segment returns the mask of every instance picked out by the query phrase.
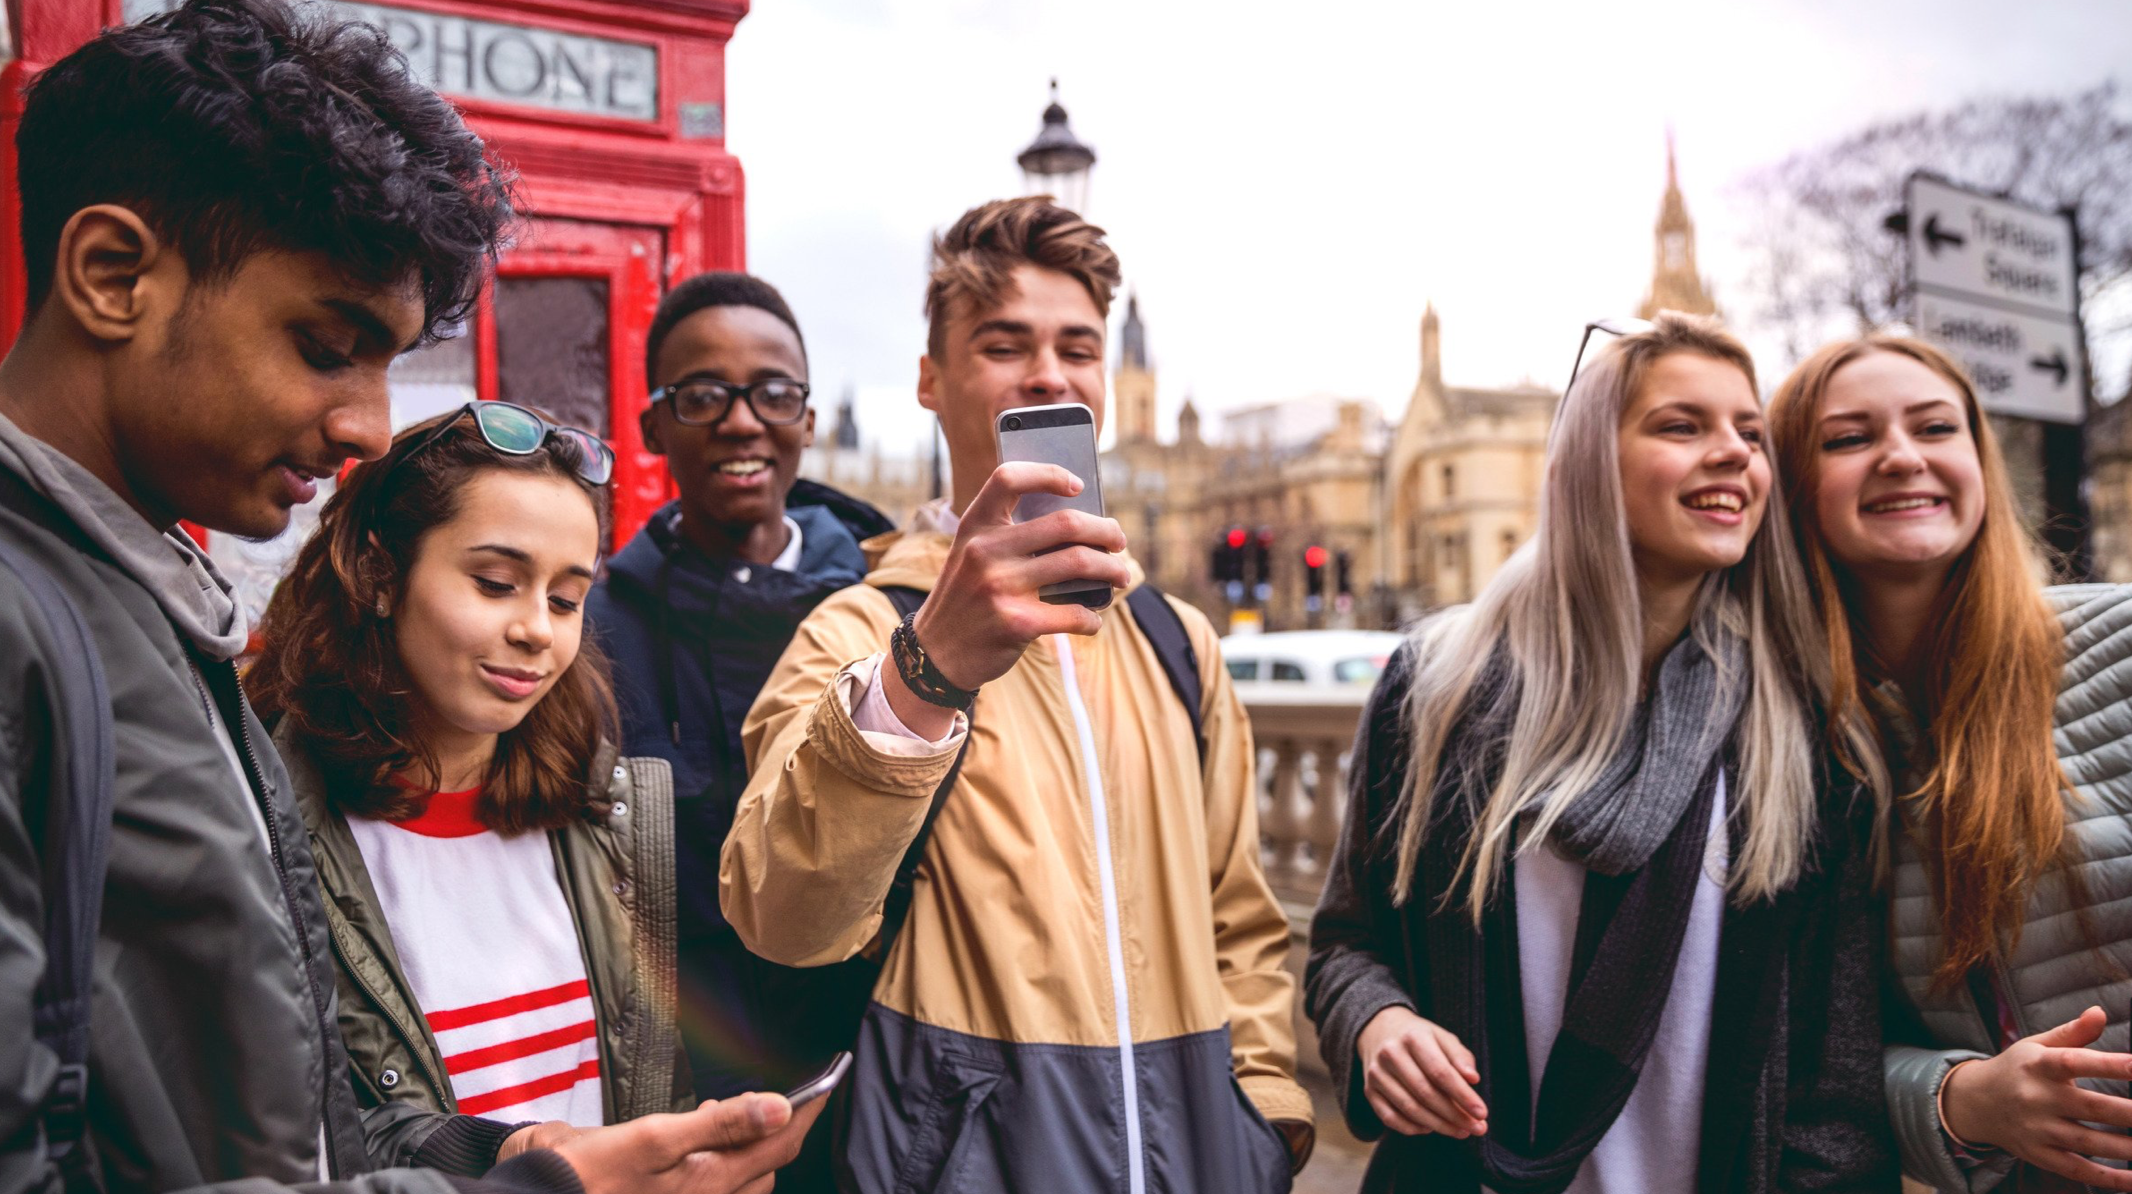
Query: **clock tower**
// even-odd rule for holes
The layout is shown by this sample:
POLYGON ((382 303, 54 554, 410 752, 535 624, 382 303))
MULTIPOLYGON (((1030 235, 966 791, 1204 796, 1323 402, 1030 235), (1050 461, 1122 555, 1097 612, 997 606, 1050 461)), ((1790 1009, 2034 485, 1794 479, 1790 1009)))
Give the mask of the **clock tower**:
POLYGON ((1138 309, 1136 295, 1129 295, 1127 309, 1121 330, 1121 353, 1112 388, 1119 443, 1152 442, 1156 441, 1156 378, 1148 358, 1145 328, 1138 309))
POLYGON ((1667 141, 1667 182, 1655 231, 1654 271, 1650 291, 1637 313, 1646 320, 1662 309, 1710 316, 1717 310, 1696 267, 1694 224, 1687 212, 1679 185, 1673 137, 1669 130, 1667 141))

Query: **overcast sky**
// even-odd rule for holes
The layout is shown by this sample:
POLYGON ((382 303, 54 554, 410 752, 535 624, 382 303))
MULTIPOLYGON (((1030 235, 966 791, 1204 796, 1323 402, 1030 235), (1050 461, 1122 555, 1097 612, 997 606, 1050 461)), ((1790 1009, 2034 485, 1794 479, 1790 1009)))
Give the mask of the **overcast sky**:
POLYGON ((1319 393, 1372 398, 1396 418, 1416 380, 1419 315, 1432 299, 1442 317, 1446 379, 1455 384, 1562 383, 1585 319, 1634 310, 1648 283, 1668 124, 1677 132, 1682 187, 1698 227, 1700 263, 1722 306, 1745 307, 1738 182, 1749 171, 1877 120, 1988 93, 2070 92, 2112 76, 2132 85, 2132 4, 2124 0, 1787 0, 1589 4, 1200 0, 757 0, 729 46, 728 144, 746 169, 750 267, 782 287, 804 322, 820 404, 856 385, 864 434, 894 448, 922 437, 911 394, 924 333, 920 309, 929 235, 973 203, 1021 191, 1014 156, 1037 132, 1049 77, 1058 76, 1075 132, 1098 152, 1088 215, 1108 229, 1141 304, 1160 381, 1164 429, 1188 392, 1205 412, 1319 393))

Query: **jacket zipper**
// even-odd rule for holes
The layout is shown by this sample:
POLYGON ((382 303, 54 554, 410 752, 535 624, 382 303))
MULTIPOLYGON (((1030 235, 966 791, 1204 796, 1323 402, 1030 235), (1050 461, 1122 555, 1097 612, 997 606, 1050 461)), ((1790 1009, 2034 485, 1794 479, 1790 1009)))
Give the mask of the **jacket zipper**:
POLYGON ((1145 1182, 1137 1077, 1120 914, 1110 836, 1107 803, 1091 724, 1080 694, 1071 644, 1064 636, 1054 636, 1053 643, 1059 659, 1066 699, 1074 722, 1090 799, 1120 1060, 1127 1152, 1129 1194, 1144 1194, 1145 1182))
POLYGON ((456 1098, 453 1089, 439 1077, 433 1066, 429 1052, 421 1043, 420 1035, 414 1032, 350 963, 349 957, 337 934, 331 932, 329 924, 329 942, 343 972, 350 977, 401 1036, 409 1051, 421 1068, 424 1078, 430 1082, 447 1112, 456 1113, 456 1098))
MULTIPOLYGON (((304 973, 320 1035, 320 1048, 330 1056, 333 1026, 326 1023, 305 921, 300 910, 287 873, 283 844, 273 807, 267 798, 267 785, 245 719, 246 705, 235 666, 224 664, 230 668, 230 679, 237 693, 236 728, 252 787, 267 833, 271 857, 303 959, 304 973)), ((338 1178, 342 1172, 331 1134, 325 1128, 330 1101, 324 1089, 320 1091, 320 1140, 326 1152, 329 1176, 338 1178)), ((211 708, 215 707, 197 663, 192 669, 196 686, 211 708)))
MULTIPOLYGON (((620 1123, 626 1114, 618 1082, 622 1069, 609 1046, 615 1037, 610 1033, 607 1012, 609 994, 605 988, 605 977, 594 963, 590 937, 579 906, 583 880, 569 864, 569 848, 560 831, 549 831, 548 836, 559 885, 576 934, 591 996, 591 1008, 601 1067, 601 1094, 607 1123, 620 1123)), ((639 879, 619 857, 615 862, 616 872, 625 883, 634 885, 639 879)), ((603 831, 614 834, 610 826, 603 831)))
MULTIPOLYGON (((2014 1026, 2017 1040, 2030 1035, 2019 999, 2015 996, 2010 977, 2010 972, 2002 958, 1995 955, 1992 964, 1994 999, 2005 1003, 2008 1016, 2014 1026)), ((1988 1025, 1989 1034, 1995 1041, 1998 1034, 1998 1024, 1988 1025)))

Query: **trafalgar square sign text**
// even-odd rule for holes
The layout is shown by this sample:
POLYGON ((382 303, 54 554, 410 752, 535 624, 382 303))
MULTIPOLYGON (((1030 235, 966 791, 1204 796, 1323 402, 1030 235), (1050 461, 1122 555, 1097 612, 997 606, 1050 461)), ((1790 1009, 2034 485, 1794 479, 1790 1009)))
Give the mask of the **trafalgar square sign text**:
POLYGON ((1969 370, 1983 404, 1992 412, 2067 424, 2084 421, 2086 385, 2079 318, 2075 228, 2070 213, 2046 211, 1916 173, 1907 181, 1906 202, 1914 325, 1921 336, 1953 354, 1969 370))
MULTIPOLYGON (((443 94, 647 123, 659 119, 659 53, 652 44, 351 0, 312 0, 341 16, 378 26, 406 58, 414 75, 443 94)), ((125 0, 124 15, 129 22, 174 9, 180 0, 125 0)))

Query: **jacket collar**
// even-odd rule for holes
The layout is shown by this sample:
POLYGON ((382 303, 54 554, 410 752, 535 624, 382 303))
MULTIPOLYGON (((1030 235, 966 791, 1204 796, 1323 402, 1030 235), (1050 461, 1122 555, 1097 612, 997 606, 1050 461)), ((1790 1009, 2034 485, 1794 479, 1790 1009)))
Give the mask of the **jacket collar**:
POLYGON ((180 530, 157 530, 83 466, 0 415, 0 464, 65 513, 89 539, 153 596, 167 619, 198 650, 215 661, 235 659, 248 640, 248 622, 230 583, 218 570, 210 557, 180 530))
MULTIPOLYGON (((715 613, 715 593, 744 570, 764 571, 769 569, 728 558, 715 558, 698 551, 679 534, 679 503, 671 503, 654 513, 643 529, 609 560, 608 572, 646 600, 675 599, 679 614, 715 613), (659 598, 662 572, 670 573, 679 584, 663 598, 659 598)), ((859 545, 859 532, 839 518, 835 511, 825 506, 788 506, 787 517, 800 528, 801 554, 795 570, 785 574, 801 582, 824 586, 831 591, 857 582, 864 570, 864 557, 859 545)))

